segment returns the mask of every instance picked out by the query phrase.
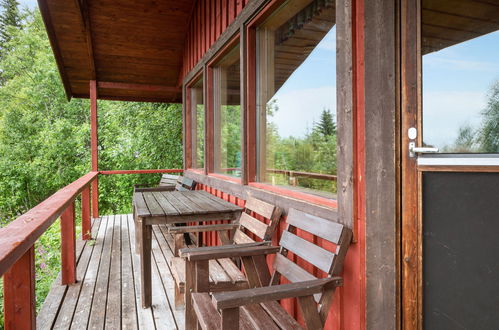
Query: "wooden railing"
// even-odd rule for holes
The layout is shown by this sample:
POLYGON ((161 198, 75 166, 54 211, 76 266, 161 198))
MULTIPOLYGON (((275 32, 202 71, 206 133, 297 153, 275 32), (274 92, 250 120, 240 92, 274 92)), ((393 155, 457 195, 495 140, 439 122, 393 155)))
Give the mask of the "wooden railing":
POLYGON ((6 329, 34 329, 36 320, 35 311, 35 260, 34 245, 36 241, 49 227, 57 218, 61 217, 61 268, 62 284, 76 283, 75 216, 74 201, 78 195, 82 193, 82 239, 89 239, 91 222, 90 217, 90 184, 98 177, 98 172, 90 172, 57 192, 0 230, 0 276, 4 275, 4 321, 6 329))
MULTIPOLYGON (((76 248, 75 225, 75 200, 81 192, 82 240, 91 239, 91 184, 97 185, 98 175, 158 173, 180 173, 182 169, 168 169, 166 170, 118 170, 114 171, 90 172, 58 191, 36 206, 0 230, 0 277, 4 276, 4 319, 5 329, 36 329, 36 323, 35 308, 36 304, 35 293, 35 259, 34 244, 47 229, 60 217, 61 227, 61 271, 62 285, 76 283, 76 248)), ((97 196, 92 196, 94 203, 98 201, 97 196)))
POLYGON ((271 169, 267 169, 267 172, 271 173, 282 174, 293 177, 302 177, 316 179, 334 181, 338 180, 336 175, 334 175, 325 174, 306 172, 288 170, 272 169, 271 169))

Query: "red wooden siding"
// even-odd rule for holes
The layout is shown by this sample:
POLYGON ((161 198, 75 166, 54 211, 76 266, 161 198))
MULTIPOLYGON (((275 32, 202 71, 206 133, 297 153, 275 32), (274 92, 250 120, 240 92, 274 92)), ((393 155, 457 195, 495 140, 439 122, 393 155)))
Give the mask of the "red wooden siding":
POLYGON ((235 18, 243 9, 249 0, 204 0, 197 1, 193 10, 193 15, 190 22, 185 46, 183 67, 182 70, 182 76, 184 76, 190 71, 206 52, 214 43, 225 29, 233 22, 235 18))

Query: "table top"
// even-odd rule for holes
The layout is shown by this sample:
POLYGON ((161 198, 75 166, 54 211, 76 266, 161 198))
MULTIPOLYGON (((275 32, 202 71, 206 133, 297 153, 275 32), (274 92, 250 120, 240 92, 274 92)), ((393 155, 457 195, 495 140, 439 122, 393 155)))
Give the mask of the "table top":
POLYGON ((135 192, 133 196, 133 201, 137 217, 170 217, 187 216, 209 214, 218 214, 242 212, 243 208, 228 202, 205 191, 201 190, 195 190, 191 191, 155 191, 135 192))

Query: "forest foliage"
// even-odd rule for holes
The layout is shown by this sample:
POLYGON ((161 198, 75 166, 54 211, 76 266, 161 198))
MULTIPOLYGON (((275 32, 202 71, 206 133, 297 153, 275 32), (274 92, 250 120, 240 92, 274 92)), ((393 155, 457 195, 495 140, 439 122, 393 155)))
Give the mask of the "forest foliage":
MULTIPOLYGON (((13 4, 18 9, 17 2, 13 0, 1 0, 0 31, 0 227, 5 225, 55 192, 90 171, 90 133, 88 100, 77 99, 67 100, 39 11, 17 11, 16 18, 6 20, 7 8, 13 4)), ((99 101, 99 165, 101 170, 132 169, 182 168, 182 121, 181 106, 176 104, 133 103, 105 101, 99 101)), ((134 183, 157 184, 160 174, 148 175, 121 175, 103 176, 99 181, 99 201, 101 214, 129 213, 131 209, 131 197, 134 183)), ((39 307, 59 269, 60 257, 59 228, 56 222, 36 244, 37 301, 39 307)), ((2 328, 3 298, 0 290, 0 328, 2 328)))

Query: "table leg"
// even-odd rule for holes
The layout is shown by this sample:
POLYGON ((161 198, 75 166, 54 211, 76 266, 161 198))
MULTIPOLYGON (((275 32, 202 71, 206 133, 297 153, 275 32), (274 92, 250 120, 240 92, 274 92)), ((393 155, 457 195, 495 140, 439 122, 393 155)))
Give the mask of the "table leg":
POLYGON ((141 244, 140 250, 141 264, 141 292, 142 308, 150 308, 152 300, 151 285, 151 253, 152 225, 145 225, 145 222, 139 218, 140 222, 141 232, 141 238, 140 236, 141 244))
POLYGON ((137 217, 135 214, 135 209, 133 209, 134 214, 133 219, 134 217, 135 231, 135 252, 136 254, 140 254, 141 244, 142 226, 141 223, 142 223, 142 219, 137 217))

